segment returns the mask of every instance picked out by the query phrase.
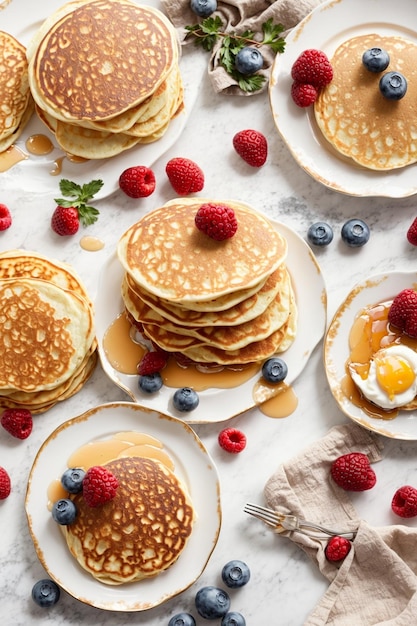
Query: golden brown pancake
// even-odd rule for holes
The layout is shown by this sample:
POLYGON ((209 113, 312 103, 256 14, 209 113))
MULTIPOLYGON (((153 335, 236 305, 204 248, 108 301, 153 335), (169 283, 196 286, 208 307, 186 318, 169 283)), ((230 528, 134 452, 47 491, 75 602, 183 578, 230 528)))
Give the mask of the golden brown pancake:
POLYGON ((387 171, 406 166, 417 161, 417 44, 401 37, 370 34, 355 37, 348 40, 338 47, 331 61, 334 76, 332 82, 321 91, 314 105, 315 117, 319 128, 332 147, 342 155, 351 159, 360 166, 374 170, 387 171), (362 63, 362 56, 365 50, 378 46, 390 54, 390 63, 386 71, 399 71, 405 76, 408 86, 405 96, 397 101, 387 99, 379 91, 379 81, 382 74, 370 72, 362 63))

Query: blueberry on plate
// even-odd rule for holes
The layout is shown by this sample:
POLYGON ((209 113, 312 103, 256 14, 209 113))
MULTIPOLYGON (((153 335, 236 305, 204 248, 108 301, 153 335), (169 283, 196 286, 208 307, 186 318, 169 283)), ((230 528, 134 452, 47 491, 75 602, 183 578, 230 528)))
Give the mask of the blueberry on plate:
POLYGON ((243 615, 240 613, 232 611, 228 613, 223 617, 221 622, 221 626, 246 626, 246 621, 243 615))
POLYGON ((246 585, 250 578, 250 570, 247 564, 240 560, 232 560, 225 564, 222 570, 221 575, 223 582, 230 588, 237 588, 246 585))
POLYGON ((273 383, 277 383, 281 382, 286 378, 288 371, 288 367, 285 361, 278 357, 272 357, 265 361, 262 366, 262 375, 267 382, 273 383))
POLYGON ((32 598, 36 604, 43 608, 48 608, 52 606, 57 603, 60 597, 60 590, 57 584, 53 581, 49 579, 42 579, 35 583, 32 589, 32 598))
POLYGON ((253 74, 259 70, 263 67, 263 57, 261 53, 256 47, 246 46, 240 50, 236 56, 235 61, 235 66, 238 72, 244 75, 249 75, 253 74))
POLYGON ((58 524, 63 525, 68 525, 72 523, 75 519, 77 515, 77 510, 75 505, 73 501, 66 498, 62 498, 57 501, 53 504, 52 511, 52 517, 58 524))
POLYGON ((197 15, 204 18, 210 16, 217 8, 217 0, 190 0, 190 6, 191 10, 197 15))
POLYGON ((85 471, 80 468, 68 468, 63 474, 61 478, 61 483, 65 490, 72 494, 80 493, 82 490, 83 480, 85 475, 85 471))
POLYGON ((345 244, 351 247, 360 247, 366 244, 370 237, 370 230, 367 224, 363 220, 356 218, 348 220, 342 227, 341 232, 341 238, 345 244))
POLYGON ((399 72, 391 71, 393 72, 388 72, 382 76, 379 82, 379 87, 380 91, 385 98, 392 100, 399 100, 405 96, 407 89, 407 81, 405 77, 399 72))
POLYGON ((173 401, 174 407, 178 410, 182 412, 188 412, 194 410, 198 406, 199 402, 199 397, 197 393, 194 389, 188 387, 184 387, 176 390, 173 397, 173 401))
POLYGON ((322 221, 318 221, 320 222, 313 223, 309 228, 307 232, 307 239, 309 243, 318 246, 326 246, 332 242, 333 238, 333 231, 330 225, 322 221))
POLYGON ((229 611, 230 605, 230 598, 226 591, 214 586, 205 586, 198 591, 195 597, 195 605, 198 612, 201 617, 211 620, 222 617, 229 611))
POLYGON ((152 374, 139 376, 138 384, 140 389, 144 392, 150 394, 155 393, 161 388, 163 384, 163 380, 160 374, 157 372, 152 374))
POLYGON ((390 60, 389 54, 384 50, 378 47, 374 47, 365 51, 362 56, 362 61, 367 70, 376 73, 383 71, 388 67, 390 60))
POLYGON ((196 622, 193 616, 188 613, 182 612, 172 616, 168 623, 168 626, 196 626, 196 622))

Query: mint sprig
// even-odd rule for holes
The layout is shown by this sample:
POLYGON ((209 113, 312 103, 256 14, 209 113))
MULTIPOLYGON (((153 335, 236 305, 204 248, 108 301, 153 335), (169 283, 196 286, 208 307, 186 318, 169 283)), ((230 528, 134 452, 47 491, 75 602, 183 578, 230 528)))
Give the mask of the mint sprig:
POLYGON ((221 43, 219 50, 219 56, 220 64, 226 71, 238 84, 241 90, 245 92, 254 92, 260 90, 267 77, 259 74, 245 75, 238 72, 235 67, 235 59, 240 50, 246 46, 250 45, 258 47, 265 45, 269 46, 275 53, 282 53, 285 49, 285 40, 281 35, 284 29, 283 24, 274 24, 272 18, 263 23, 262 28, 263 37, 261 41, 255 39, 255 33, 249 30, 237 34, 233 32, 229 33, 222 31, 223 23, 219 16, 206 18, 199 24, 184 26, 188 32, 186 37, 191 36, 195 37, 195 45, 201 47, 207 51, 211 52, 220 39, 221 43))
POLYGON ((104 184, 102 180, 93 180, 88 183, 81 185, 67 179, 61 179, 59 186, 61 192, 64 198, 56 198, 55 201, 58 205, 66 208, 75 207, 78 211, 79 219, 83 226, 87 226, 92 224, 98 220, 99 211, 88 203, 101 188, 104 184))

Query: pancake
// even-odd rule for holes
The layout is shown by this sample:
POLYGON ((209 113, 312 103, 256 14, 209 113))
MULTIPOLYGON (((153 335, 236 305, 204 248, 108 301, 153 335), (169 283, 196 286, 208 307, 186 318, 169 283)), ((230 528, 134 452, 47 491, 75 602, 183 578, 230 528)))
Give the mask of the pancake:
POLYGON ((219 242, 208 237, 196 228, 194 219, 199 207, 210 200, 190 198, 174 200, 146 215, 126 231, 119 240, 117 251, 121 264, 136 284, 158 297, 168 299, 174 303, 198 302, 212 300, 222 296, 252 287, 265 279, 283 263, 287 252, 287 241, 276 231, 265 217, 242 203, 227 201, 228 205, 234 209, 238 223, 238 230, 232 238, 219 242))
POLYGON ((417 162, 417 114, 415 104, 417 100, 417 44, 401 37, 366 34, 349 39, 339 46, 330 61, 333 68, 333 81, 322 89, 314 105, 315 119, 324 137, 339 154, 351 159, 357 164, 368 169, 380 171, 390 171, 417 162), (366 69, 362 62, 362 53, 373 47, 379 47, 387 51, 390 56, 390 63, 386 71, 396 70, 402 73, 407 80, 408 86, 407 92, 401 100, 395 101, 387 99, 380 93, 379 84, 382 73, 373 73, 366 69))
POLYGON ((73 523, 63 528, 68 547, 80 566, 101 582, 110 585, 118 585, 155 576, 172 566, 182 553, 192 531, 194 513, 190 498, 181 482, 170 469, 155 459, 138 457, 122 457, 108 462, 104 465, 117 477, 119 485, 114 499, 97 508, 90 508, 85 502, 82 494, 71 496, 77 507, 77 517, 73 523))

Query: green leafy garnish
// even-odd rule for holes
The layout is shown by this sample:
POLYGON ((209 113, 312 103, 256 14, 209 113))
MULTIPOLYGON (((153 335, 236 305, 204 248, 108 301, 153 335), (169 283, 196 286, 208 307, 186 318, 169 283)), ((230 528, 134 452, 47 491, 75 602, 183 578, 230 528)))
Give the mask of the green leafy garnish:
POLYGON ((221 39, 221 45, 219 49, 219 56, 220 64, 226 71, 238 84, 241 90, 245 92, 254 92, 260 90, 267 77, 256 73, 250 76, 239 73, 235 67, 235 59, 240 50, 246 46, 251 45, 257 47, 267 45, 276 53, 282 53, 285 49, 285 39, 280 36, 285 27, 281 24, 274 24, 272 18, 263 23, 262 28, 263 37, 261 41, 255 39, 255 33, 249 30, 239 34, 233 32, 227 33, 222 30, 223 24, 219 16, 204 18, 201 23, 184 27, 188 32, 186 37, 191 36, 195 37, 195 45, 201 47, 207 51, 212 51, 217 42, 221 39))
POLYGON ((104 183, 102 180, 93 180, 88 183, 81 185, 66 179, 61 179, 59 186, 61 193, 66 198, 56 198, 55 201, 58 205, 66 208, 73 207, 77 209, 80 221, 84 227, 92 224, 98 220, 99 211, 95 208, 87 204, 102 187, 104 183))

